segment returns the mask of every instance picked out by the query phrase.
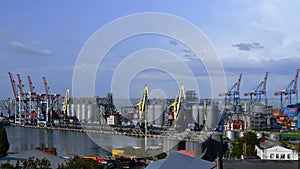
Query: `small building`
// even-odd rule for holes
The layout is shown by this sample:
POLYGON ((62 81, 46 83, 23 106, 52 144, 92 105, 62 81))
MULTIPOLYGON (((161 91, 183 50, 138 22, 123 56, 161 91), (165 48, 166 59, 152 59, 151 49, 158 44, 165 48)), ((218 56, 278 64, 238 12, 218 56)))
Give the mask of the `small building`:
POLYGON ((263 160, 298 160, 298 152, 294 150, 289 149, 284 147, 277 141, 270 139, 266 137, 262 137, 260 140, 259 144, 255 146, 255 148, 257 152, 257 156, 258 156, 263 160))

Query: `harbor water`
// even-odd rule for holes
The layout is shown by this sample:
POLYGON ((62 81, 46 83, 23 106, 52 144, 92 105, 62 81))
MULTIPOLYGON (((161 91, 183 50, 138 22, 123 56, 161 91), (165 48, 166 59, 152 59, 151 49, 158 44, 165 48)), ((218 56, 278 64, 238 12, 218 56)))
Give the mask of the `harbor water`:
MULTIPOLYGON (((111 156, 111 150, 128 146, 139 147, 145 147, 145 139, 143 138, 132 137, 120 135, 115 135, 94 133, 74 132, 70 131, 54 130, 37 129, 33 128, 29 128, 14 126, 6 126, 6 128, 8 139, 10 145, 9 149, 9 153, 17 153, 25 151, 34 149, 38 147, 52 147, 56 148, 58 156, 65 157, 70 157, 74 155, 78 155, 83 156, 83 155, 102 156, 111 156)), ((147 146, 152 146, 159 145, 163 141, 157 138, 151 138, 147 139, 147 146)))

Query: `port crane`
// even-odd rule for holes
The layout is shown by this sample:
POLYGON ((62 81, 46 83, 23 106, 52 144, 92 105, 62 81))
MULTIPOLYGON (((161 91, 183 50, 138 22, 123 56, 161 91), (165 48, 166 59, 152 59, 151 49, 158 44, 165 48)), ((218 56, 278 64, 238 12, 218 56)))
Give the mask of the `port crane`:
POLYGON ((226 103, 226 102, 230 102, 236 105, 239 104, 240 100, 240 91, 239 93, 240 87, 242 76, 242 72, 239 76, 238 82, 234 83, 234 85, 227 89, 225 93, 219 94, 219 96, 225 96, 225 105, 226 103))
POLYGON ((67 105, 69 104, 70 94, 70 90, 68 89, 67 88, 66 93, 63 103, 63 107, 64 119, 65 121, 67 117, 67 105))
POLYGON ((19 101, 18 95, 18 91, 15 81, 13 77, 13 74, 10 72, 8 72, 11 83, 12 88, 15 100, 18 101, 19 101))
POLYGON ((140 126, 142 122, 142 118, 144 113, 146 109, 147 104, 148 105, 149 89, 147 85, 146 84, 143 90, 143 92, 141 96, 140 100, 138 104, 136 104, 137 109, 138 107, 139 121, 140 126))
POLYGON ((268 72, 266 72, 265 76, 263 81, 262 81, 255 87, 250 91, 245 93, 244 92, 244 96, 250 96, 250 104, 252 104, 256 102, 261 102, 263 97, 264 100, 263 100, 265 104, 267 104, 266 91, 266 85, 268 76, 268 72))
POLYGON ((286 86, 280 91, 275 92, 274 94, 275 96, 279 96, 280 94, 280 100, 281 108, 283 108, 283 98, 284 94, 286 96, 286 100, 288 100, 288 104, 292 104, 292 95, 295 95, 296 99, 295 101, 297 104, 298 100, 298 92, 297 87, 299 72, 300 69, 297 69, 296 71, 295 78, 286 86))
POLYGON ((184 86, 181 84, 179 88, 179 90, 177 96, 174 101, 170 106, 171 109, 173 114, 174 128, 176 128, 177 124, 177 122, 180 109, 181 111, 181 106, 185 98, 185 93, 184 86))

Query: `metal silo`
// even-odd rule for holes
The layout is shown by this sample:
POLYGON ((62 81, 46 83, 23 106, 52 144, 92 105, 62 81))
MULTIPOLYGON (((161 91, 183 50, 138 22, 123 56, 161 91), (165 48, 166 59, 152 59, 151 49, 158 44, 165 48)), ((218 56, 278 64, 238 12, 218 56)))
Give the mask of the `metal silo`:
POLYGON ((71 104, 70 107, 71 111, 70 112, 70 116, 75 116, 74 111, 75 107, 74 109, 74 104, 71 104))
POLYGON ((162 125, 163 123, 163 105, 159 104, 155 104, 154 107, 154 124, 158 125, 162 125))
POLYGON ((199 124, 199 106, 196 104, 192 106, 192 113, 193 121, 198 124, 199 124))
POLYGON ((148 109, 145 115, 146 117, 147 122, 151 124, 155 123, 154 122, 154 115, 155 109, 154 105, 150 105, 149 104, 148 109))
POLYGON ((212 105, 207 107, 207 119, 206 126, 208 130, 213 129, 216 127, 219 121, 219 110, 217 105, 213 104, 212 105))
POLYGON ((199 125, 203 125, 204 123, 204 119, 205 121, 204 116, 204 106, 199 106, 199 125))
POLYGON ((81 106, 82 110, 81 108, 81 122, 86 122, 86 105, 83 103, 81 106))
POLYGON ((75 110, 77 110, 75 114, 76 114, 76 117, 80 120, 81 120, 80 111, 81 113, 80 104, 78 104, 76 105, 77 109, 75 110))
POLYGON ((257 113, 264 113, 266 108, 265 104, 258 102, 259 103, 254 103, 252 106, 251 104, 252 112, 257 113))
POLYGON ((86 122, 88 123, 92 123, 92 117, 91 110, 92 106, 90 103, 87 108, 87 117, 86 122))

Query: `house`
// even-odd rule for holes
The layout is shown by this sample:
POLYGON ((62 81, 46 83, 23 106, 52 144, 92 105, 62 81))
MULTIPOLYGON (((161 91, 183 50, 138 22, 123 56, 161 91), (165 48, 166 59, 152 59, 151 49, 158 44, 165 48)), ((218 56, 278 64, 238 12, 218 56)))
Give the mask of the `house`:
POLYGON ((255 146, 255 148, 257 152, 257 156, 258 156, 263 160, 298 160, 298 152, 294 150, 283 147, 280 142, 270 139, 267 137, 262 137, 260 140, 259 144, 255 146))

